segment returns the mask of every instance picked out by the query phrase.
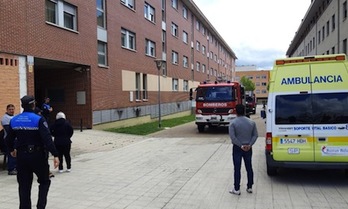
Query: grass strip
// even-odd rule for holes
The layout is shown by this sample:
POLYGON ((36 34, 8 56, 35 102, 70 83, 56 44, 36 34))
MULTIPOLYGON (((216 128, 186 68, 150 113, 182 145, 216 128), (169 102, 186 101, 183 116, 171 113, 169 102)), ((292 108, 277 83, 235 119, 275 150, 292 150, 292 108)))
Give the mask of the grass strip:
POLYGON ((162 120, 161 123, 161 128, 158 127, 159 125, 158 121, 151 122, 132 126, 116 128, 112 128, 104 129, 106 131, 112 132, 129 134, 140 135, 146 135, 157 132, 162 130, 166 127, 173 127, 187 123, 195 120, 195 115, 191 115, 175 118, 162 120))

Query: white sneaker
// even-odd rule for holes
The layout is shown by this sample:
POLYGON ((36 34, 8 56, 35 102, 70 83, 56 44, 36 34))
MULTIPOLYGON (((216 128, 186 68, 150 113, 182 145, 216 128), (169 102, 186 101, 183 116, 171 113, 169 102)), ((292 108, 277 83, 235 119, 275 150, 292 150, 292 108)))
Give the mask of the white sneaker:
POLYGON ((71 169, 67 169, 66 172, 71 172, 71 169))
POLYGON ((248 188, 245 190, 249 193, 252 193, 252 191, 253 193, 252 188, 248 188))
POLYGON ((234 190, 230 190, 229 193, 237 195, 240 195, 241 194, 240 190, 238 190, 232 189, 234 190))
POLYGON ((57 171, 60 173, 61 173, 65 172, 62 170, 57 171))

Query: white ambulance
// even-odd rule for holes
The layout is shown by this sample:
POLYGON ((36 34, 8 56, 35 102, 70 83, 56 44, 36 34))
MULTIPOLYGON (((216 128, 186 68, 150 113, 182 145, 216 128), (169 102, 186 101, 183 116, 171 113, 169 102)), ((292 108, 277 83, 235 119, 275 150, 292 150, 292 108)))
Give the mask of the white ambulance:
POLYGON ((277 170, 282 167, 295 168, 330 169, 345 169, 346 174, 348 170, 348 63, 344 54, 335 54, 307 57, 299 57, 280 59, 275 61, 270 80, 268 102, 266 110, 266 123, 267 128, 265 154, 266 154, 267 174, 271 176, 277 174, 277 170))

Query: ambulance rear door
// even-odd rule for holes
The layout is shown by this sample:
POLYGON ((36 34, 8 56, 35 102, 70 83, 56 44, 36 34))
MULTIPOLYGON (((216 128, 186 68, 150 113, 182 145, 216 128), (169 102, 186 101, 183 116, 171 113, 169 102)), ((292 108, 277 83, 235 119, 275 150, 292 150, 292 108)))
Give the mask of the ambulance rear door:
POLYGON ((348 80, 348 73, 346 63, 345 61, 333 61, 326 64, 311 64, 312 86, 312 98, 313 122, 315 155, 314 157, 316 162, 348 162, 348 80))
POLYGON ((272 145, 273 159, 277 161, 310 162, 314 162, 313 127, 310 119, 311 117, 310 99, 311 87, 309 79, 310 73, 309 64, 287 64, 283 66, 280 65, 276 70, 276 77, 274 81, 273 89, 270 89, 270 95, 275 99, 272 103, 273 107, 268 111, 271 111, 272 123, 272 145))

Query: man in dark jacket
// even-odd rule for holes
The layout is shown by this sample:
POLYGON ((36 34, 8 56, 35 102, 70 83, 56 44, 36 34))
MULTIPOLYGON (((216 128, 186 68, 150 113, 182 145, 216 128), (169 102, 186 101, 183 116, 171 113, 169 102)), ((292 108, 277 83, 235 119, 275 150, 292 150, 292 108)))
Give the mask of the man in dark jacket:
POLYGON ((19 191, 20 209, 27 209, 31 208, 31 190, 33 178, 33 173, 35 173, 38 178, 39 188, 39 192, 37 206, 38 209, 45 209, 47 202, 47 197, 51 181, 49 178, 49 167, 47 155, 47 149, 54 157, 54 167, 57 168, 59 163, 58 154, 53 142, 47 123, 44 118, 34 113, 35 103, 34 97, 30 96, 25 96, 21 98, 22 108, 25 110, 21 114, 14 116, 11 120, 8 134, 6 137, 6 142, 10 152, 13 157, 17 157, 17 179, 19 186, 19 191), (14 149, 14 144, 16 138, 16 149, 14 149))
POLYGON ((71 170, 71 155, 70 157, 71 143, 72 143, 71 138, 73 134, 73 129, 69 122, 66 119, 66 115, 62 112, 58 112, 56 116, 56 119, 54 123, 50 128, 51 132, 54 137, 54 142, 59 154, 58 155, 60 163, 59 164, 59 172, 62 173, 63 171, 63 155, 64 157, 66 162, 67 170, 65 171, 70 172, 71 170))

